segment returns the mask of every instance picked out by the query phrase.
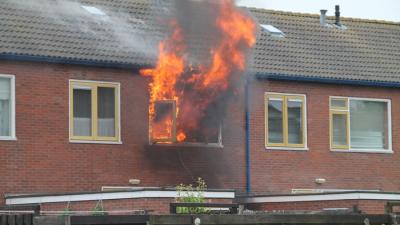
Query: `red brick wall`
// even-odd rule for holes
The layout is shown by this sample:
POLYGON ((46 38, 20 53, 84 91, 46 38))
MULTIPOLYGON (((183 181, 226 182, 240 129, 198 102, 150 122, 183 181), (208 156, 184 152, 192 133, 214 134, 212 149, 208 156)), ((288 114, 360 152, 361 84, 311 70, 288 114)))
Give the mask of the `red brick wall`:
POLYGON ((352 210, 354 205, 357 205, 359 210, 363 213, 370 214, 385 214, 385 209, 386 201, 372 200, 336 200, 338 201, 332 200, 334 201, 325 201, 295 202, 273 203, 266 203, 250 204, 246 207, 253 210, 267 211, 302 210, 300 211, 306 210, 317 211, 322 210, 328 208, 347 208, 352 210))
MULTIPOLYGON (((16 79, 16 131, 17 141, 0 141, 0 194, 9 193, 37 193, 58 192, 97 191, 104 185, 128 185, 128 180, 134 178, 142 180, 140 186, 175 186, 181 183, 188 183, 200 176, 204 178, 210 188, 236 188, 244 191, 245 176, 245 162, 243 121, 244 115, 242 100, 235 100, 230 106, 223 132, 223 149, 186 148, 164 149, 148 149, 144 147, 148 142, 148 101, 147 80, 128 70, 112 69, 53 64, 0 61, 0 74, 14 74, 16 79), (69 143, 68 134, 68 83, 69 79, 121 82, 121 103, 122 145, 69 143)), ((0 199, 0 204, 4 203, 4 199, 0 199)))
POLYGON ((257 193, 290 193, 292 188, 323 188, 346 189, 380 189, 384 191, 400 191, 400 181, 398 177, 400 173, 400 156, 398 152, 400 145, 399 135, 400 117, 400 91, 396 89, 324 84, 275 81, 255 80, 251 86, 252 93, 251 112, 251 176, 252 192, 257 193), (329 96, 366 97, 391 99, 392 107, 392 126, 393 154, 350 153, 342 152, 332 152, 329 148, 329 96), (309 151, 288 151, 266 150, 264 143, 265 138, 264 117, 264 92, 276 92, 305 94, 307 99, 307 111, 308 143, 309 151), (327 183, 320 185, 315 184, 315 178, 325 178, 327 183))
MULTIPOLYGON (((135 178, 142 180, 141 186, 175 186, 180 183, 188 183, 198 176, 204 177, 210 188, 235 188, 243 192, 245 188, 244 102, 242 95, 230 103, 223 130, 223 149, 189 148, 149 149, 144 146, 148 143, 148 101, 147 80, 130 71, 125 70, 39 63, 28 63, 5 61, 0 61, 0 73, 16 75, 16 127, 17 141, 0 141, 0 193, 32 193, 90 191, 99 190, 102 185, 128 185, 128 179, 135 178), (122 145, 90 144, 73 144, 68 141, 68 79, 111 81, 121 83, 121 103, 122 145)), ((358 189, 381 189, 385 191, 399 191, 400 155, 396 152, 399 146, 400 106, 400 92, 396 89, 348 86, 320 84, 255 80, 250 86, 251 94, 251 184, 254 193, 288 193, 293 188, 335 188, 358 189), (392 134, 394 154, 345 153, 329 151, 329 95, 381 98, 388 98, 392 100, 392 134), (308 130, 308 143, 309 151, 278 151, 264 150, 264 95, 266 91, 306 94, 307 98, 308 130), (315 185, 314 180, 321 177, 328 181, 322 185, 315 185)))

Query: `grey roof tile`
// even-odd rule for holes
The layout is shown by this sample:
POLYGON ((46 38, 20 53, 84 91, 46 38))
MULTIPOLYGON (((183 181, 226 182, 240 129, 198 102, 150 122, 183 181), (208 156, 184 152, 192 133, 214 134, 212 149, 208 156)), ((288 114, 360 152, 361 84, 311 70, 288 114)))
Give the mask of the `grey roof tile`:
MULTIPOLYGON (((339 79, 364 80, 390 82, 400 82, 400 24, 398 23, 347 18, 342 18, 342 23, 348 28, 343 30, 332 27, 324 27, 319 24, 319 15, 314 15, 256 9, 250 9, 259 22, 273 25, 286 33, 284 38, 277 39, 264 34, 260 35, 255 49, 253 69, 260 73, 271 73, 291 75, 300 75, 312 77, 322 77, 339 79)), ((329 18, 332 24, 334 18, 329 18)))
MULTIPOLYGON (((158 42, 162 40, 164 27, 158 16, 168 11, 168 2, 158 7, 153 7, 149 0, 76 0, 72 1, 50 0, 39 0, 31 1, 37 4, 25 8, 21 1, 7 0, 0 0, 0 53, 57 57, 98 61, 137 64, 147 64, 154 63, 157 55, 158 42), (81 8, 79 4, 96 6, 106 13, 107 17, 98 17, 90 15, 81 8), (70 2, 71 11, 54 12, 51 8, 61 7, 66 2, 70 2)), ((344 30, 331 27, 322 27, 319 23, 319 15, 294 13, 250 8, 249 10, 259 23, 270 24, 282 30, 286 36, 282 38, 273 37, 263 32, 259 31, 250 69, 258 73, 273 73, 291 76, 299 76, 390 82, 400 82, 400 24, 391 22, 346 18, 342 18, 342 23, 348 28, 344 30)), ((189 37, 193 52, 204 54, 198 41, 210 36, 206 34, 202 37, 189 37)), ((334 18, 329 17, 328 22, 332 23, 334 18)))

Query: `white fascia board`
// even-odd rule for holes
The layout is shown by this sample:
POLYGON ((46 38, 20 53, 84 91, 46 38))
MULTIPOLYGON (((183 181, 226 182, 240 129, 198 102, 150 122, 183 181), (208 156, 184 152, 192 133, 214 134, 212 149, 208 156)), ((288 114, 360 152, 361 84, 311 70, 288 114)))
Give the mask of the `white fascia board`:
POLYGON ((346 200, 400 200, 400 194, 386 193, 338 193, 336 194, 332 194, 310 195, 298 195, 276 196, 270 196, 250 197, 239 199, 239 202, 244 203, 268 203, 291 202, 300 202, 319 201, 323 201, 346 200))
MULTIPOLYGON (((127 199, 148 198, 174 198, 178 197, 178 193, 176 191, 144 190, 143 191, 121 192, 115 192, 93 193, 80 194, 60 195, 36 196, 28 196, 14 197, 6 199, 6 205, 33 204, 47 203, 68 202, 90 201, 105 200, 127 199)), ((226 199, 231 199, 235 198, 235 192, 216 192, 210 191, 203 193, 205 198, 209 198, 213 199, 217 198, 226 199)))

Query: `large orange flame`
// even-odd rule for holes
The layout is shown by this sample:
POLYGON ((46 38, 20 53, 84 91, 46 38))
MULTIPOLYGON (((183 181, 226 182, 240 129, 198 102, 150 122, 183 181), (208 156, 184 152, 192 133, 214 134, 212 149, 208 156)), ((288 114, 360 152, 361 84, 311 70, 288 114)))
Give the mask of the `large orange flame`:
POLYGON ((185 141, 187 137, 187 131, 192 131, 198 128, 200 120, 205 116, 207 108, 213 101, 230 88, 232 80, 238 79, 233 76, 241 76, 246 66, 246 51, 256 43, 256 24, 254 20, 244 12, 235 6, 233 0, 222 0, 215 6, 218 6, 218 15, 214 25, 219 30, 221 34, 216 46, 211 46, 210 57, 211 61, 205 65, 196 65, 197 70, 194 72, 189 70, 192 66, 186 64, 185 54, 187 54, 185 42, 182 30, 176 21, 172 21, 170 25, 173 31, 170 36, 159 44, 159 55, 157 66, 153 69, 144 69, 139 72, 144 76, 150 76, 152 79, 149 85, 150 95, 150 104, 149 109, 150 121, 154 123, 155 113, 155 103, 160 100, 175 100, 176 104, 176 124, 172 124, 172 118, 166 117, 167 119, 151 124, 150 136, 154 139, 163 139, 167 136, 171 136, 169 141, 174 140, 181 142, 185 141), (186 92, 176 87, 180 84, 191 86, 190 91, 186 92), (177 130, 176 136, 172 138, 174 125, 177 130), (186 75, 188 69, 190 74, 186 75))

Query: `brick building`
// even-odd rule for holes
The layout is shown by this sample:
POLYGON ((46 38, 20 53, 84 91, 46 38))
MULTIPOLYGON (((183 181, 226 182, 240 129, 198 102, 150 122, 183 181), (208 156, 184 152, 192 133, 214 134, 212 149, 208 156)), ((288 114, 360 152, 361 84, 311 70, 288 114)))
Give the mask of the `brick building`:
POLYGON ((239 96, 228 102, 228 113, 224 119, 220 144, 168 145, 149 144, 148 93, 148 79, 139 75, 138 70, 152 65, 157 43, 141 46, 141 42, 151 33, 160 40, 162 28, 158 27, 154 19, 163 9, 141 0, 129 2, 121 1, 83 0, 66 5, 49 1, 40 8, 6 0, 0 7, 0 154, 0 191, 4 196, 0 201, 1 205, 42 204, 42 209, 61 210, 71 203, 73 209, 89 210, 101 199, 109 209, 144 209, 162 213, 167 210, 167 205, 176 195, 175 186, 181 183, 190 183, 197 177, 204 177, 210 189, 204 196, 213 201, 236 201, 248 203, 249 208, 268 210, 318 209, 327 208, 349 208, 356 204, 365 212, 382 212, 386 201, 400 199, 398 139, 400 87, 399 40, 400 28, 398 23, 345 18, 336 18, 313 15, 255 9, 248 9, 260 24, 260 30, 247 77, 239 96), (134 18, 125 23, 114 19, 122 16, 134 18), (129 184, 130 180, 141 181, 136 185, 129 184), (127 37, 135 39, 135 45, 128 41, 127 37))

